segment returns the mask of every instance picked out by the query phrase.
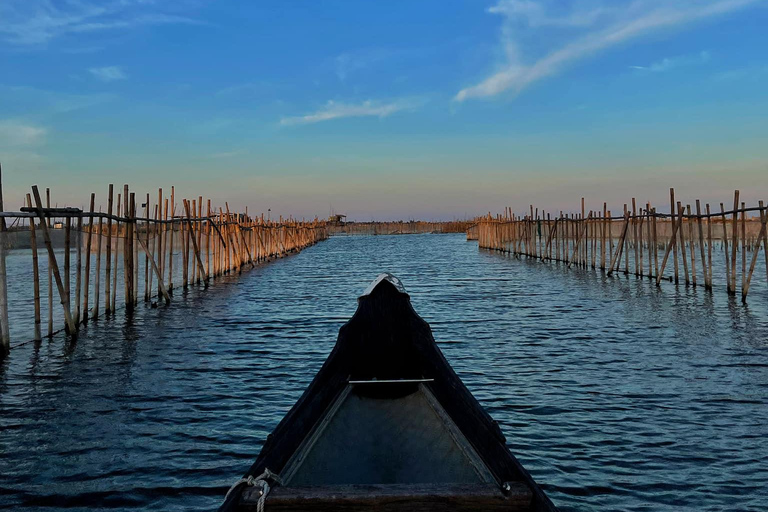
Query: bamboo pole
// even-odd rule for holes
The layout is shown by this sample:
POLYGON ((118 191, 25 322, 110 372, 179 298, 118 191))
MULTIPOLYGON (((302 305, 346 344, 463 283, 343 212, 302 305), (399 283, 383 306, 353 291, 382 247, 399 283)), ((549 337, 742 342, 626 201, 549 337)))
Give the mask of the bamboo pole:
POLYGON ((657 221, 656 208, 652 208, 652 238, 653 244, 654 266, 654 275, 658 277, 659 273, 658 250, 657 225, 657 221))
MULTIPOLYGON (((71 217, 66 217, 65 220, 64 265, 64 288, 67 295, 67 304, 70 309, 70 314, 72 314, 71 301, 71 292, 70 288, 71 274, 71 217)), ((76 318, 74 324, 76 327, 76 318)))
POLYGON ((133 224, 130 219, 132 211, 132 199, 129 190, 129 186, 125 183, 123 196, 124 208, 124 216, 127 220, 124 224, 125 234, 123 241, 123 261, 124 303, 127 310, 133 309, 133 282, 134 278, 133 273, 133 224))
MULTIPOLYGON (((174 241, 175 221, 170 224, 169 248, 168 271, 168 292, 171 296, 173 289, 173 269, 174 241)), ((175 187, 171 186, 171 220, 175 219, 176 214, 175 209, 175 187)))
POLYGON ((617 269, 620 264, 621 255, 624 246, 629 225, 629 214, 627 210, 625 204, 624 222, 620 239, 619 243, 617 246, 612 258, 608 275, 610 277, 613 273, 615 268, 617 269))
POLYGON ((60 273, 51 241, 50 235, 43 210, 42 201, 37 186, 33 185, 32 190, 37 210, 38 217, 40 218, 45 244, 49 255, 52 271, 58 290, 64 312, 65 324, 67 333, 73 336, 77 335, 71 314, 70 306, 68 302, 68 299, 60 273))
MULTIPOLYGON (((746 303, 747 296, 760 249, 761 242, 765 244, 766 242, 766 224, 768 220, 768 215, 763 210, 764 202, 759 200, 761 229, 757 238, 748 273, 742 288, 742 302, 746 303)), ((764 252, 766 260, 766 270, 768 274, 768 246, 764 252)))
POLYGON ((660 283, 663 277, 663 273, 668 259, 676 243, 678 224, 677 222, 673 222, 671 236, 665 252, 661 267, 657 274, 656 285, 660 287, 660 283))
MULTIPOLYGON (((144 301, 146 302, 150 301, 151 296, 150 273, 150 266, 149 262, 150 254, 145 251, 144 278, 144 301)), ((145 218, 147 219, 145 222, 145 243, 143 244, 149 248, 150 234, 150 198, 149 193, 146 194, 145 213, 145 218)))
POLYGON ((183 288, 187 290, 189 283, 189 256, 190 244, 189 239, 190 237, 189 228, 186 222, 182 222, 181 225, 182 229, 183 249, 183 262, 184 266, 183 271, 183 288))
POLYGON ((746 284, 746 254, 747 250, 746 239, 746 214, 745 210, 746 206, 743 201, 741 204, 742 211, 741 212, 741 242, 742 264, 742 284, 741 282, 742 291, 744 291, 746 284))
POLYGON ((82 279, 82 238, 83 218, 82 214, 80 214, 77 221, 76 244, 77 244, 76 255, 76 267, 75 290, 75 323, 77 329, 79 327, 81 316, 82 279))
POLYGON ((679 226, 678 233, 680 245, 680 249, 681 257, 683 263, 683 267, 685 276, 685 284, 689 285, 689 280, 687 259, 686 250, 686 243, 685 239, 683 223, 684 219, 684 211, 682 205, 680 201, 677 202, 678 214, 678 222, 679 226))
POLYGON ((163 251, 160 263, 161 275, 164 286, 166 282, 166 270, 169 256, 171 253, 168 248, 168 226, 167 222, 169 218, 169 202, 168 198, 164 198, 164 209, 163 218, 165 222, 162 225, 163 251))
MULTIPOLYGON (((591 219, 592 215, 591 210, 588 218, 583 220, 583 225, 581 230, 577 237, 571 258, 572 263, 575 260, 579 247, 589 225, 587 221, 591 219)), ((571 264, 569 263, 568 267, 570 268, 571 264)))
POLYGON ((643 227, 644 215, 638 215, 637 221, 638 238, 635 244, 638 246, 639 260, 637 266, 639 270, 639 277, 644 277, 643 260, 643 242, 644 244, 643 235, 643 227))
POLYGON ((157 277, 159 285, 160 291, 160 296, 164 298, 166 302, 166 304, 170 304, 171 301, 170 296, 165 286, 159 269, 149 249, 141 239, 139 236, 137 239, 148 257, 151 264, 153 270, 157 277))
POLYGON ((723 203, 720 203, 721 216, 723 232, 723 242, 724 256, 726 279, 727 289, 727 293, 730 294, 734 293, 731 288, 731 284, 729 256, 727 228, 727 222, 723 203))
POLYGON ((688 236, 690 253, 691 263, 691 279, 693 287, 697 286, 696 266, 695 255, 695 241, 693 230, 693 225, 691 221, 691 205, 686 205, 687 212, 688 236))
POLYGON ((712 220, 710 207, 709 203, 706 204, 707 222, 707 241, 708 239, 707 248, 707 271, 708 269, 707 277, 707 281, 709 289, 711 290, 713 286, 712 279, 713 270, 712 257, 712 247, 713 243, 712 238, 712 220))
MULTIPOLYGON (((198 219, 196 223, 197 237, 197 245, 201 252, 202 250, 202 221, 198 220, 202 217, 203 197, 199 195, 197 203, 197 217, 198 219)), ((197 282, 199 285, 201 276, 207 281, 207 274, 205 268, 202 264, 202 259, 200 259, 197 276, 197 282)))
POLYGON ((92 249, 93 226, 95 203, 95 193, 91 193, 89 211, 89 218, 88 233, 86 241, 86 257, 84 287, 83 319, 83 323, 87 322, 89 316, 90 282, 91 255, 92 249))
POLYGON ((164 285, 163 260, 163 233, 162 229, 164 225, 162 222, 163 216, 163 193, 162 188, 158 188, 158 195, 157 212, 155 218, 158 222, 156 222, 156 227, 155 246, 156 254, 155 261, 159 268, 157 292, 157 296, 159 299, 162 295, 162 288, 164 285))
POLYGON ((607 213, 607 204, 608 203, 604 202, 601 223, 601 259, 600 268, 605 271, 606 259, 606 246, 607 224, 606 218, 608 214, 607 213))
POLYGON ((652 249, 654 254, 656 252, 656 248, 651 249, 652 237, 652 228, 651 224, 652 222, 651 207, 650 202, 647 202, 645 211, 646 215, 646 229, 647 245, 648 271, 647 276, 650 278, 654 278, 653 259, 651 251, 652 249))
MULTIPOLYGON (((198 263, 201 268, 203 267, 198 244, 196 239, 193 235, 192 240, 194 249, 194 253, 198 263)), ((191 231, 192 219, 190 212, 189 203, 185 198, 184 205, 187 217, 187 222, 189 225, 191 231)), ((204 279, 206 287, 208 284, 208 277, 207 274, 204 279)))
MULTIPOLYGON (((30 218, 30 244, 32 253, 33 265, 33 280, 34 302, 34 330, 33 337, 34 341, 39 341, 42 339, 41 330, 41 315, 40 292, 39 271, 37 245, 35 223, 35 218, 30 218)), ((27 206, 32 208, 32 200, 30 194, 26 194, 27 206)))
MULTIPOLYGON (((94 305, 92 317, 98 319, 100 300, 101 265, 102 240, 103 238, 103 217, 99 216, 98 231, 97 245, 96 266, 94 288, 94 305)), ((101 213, 101 206, 98 212, 101 213)))
MULTIPOLYGON (((629 251, 626 244, 629 244, 628 237, 626 237, 621 248, 624 255, 624 274, 627 275, 629 274, 629 251)), ((627 215, 629 214, 627 204, 624 204, 624 211, 626 216, 625 221, 628 225, 631 223, 631 216, 627 215)), ((627 226, 627 234, 629 234, 629 226, 627 226)))
POLYGON ((634 254, 634 259, 635 275, 637 276, 640 274, 639 269, 638 234, 637 212, 636 209, 636 200, 634 197, 631 199, 632 209, 632 220, 633 232, 634 254))
MULTIPOLYGON (((671 225, 670 227, 672 232, 676 232, 675 225, 676 227, 675 210, 675 197, 674 188, 670 188, 670 213, 671 225)), ((674 263, 674 279, 675 285, 679 283, 678 251, 676 238, 673 238, 673 242, 672 246, 674 263)))
MULTIPOLYGON (((159 225, 158 221, 159 211, 158 205, 155 205, 152 214, 151 220, 148 220, 148 225, 152 226, 147 228, 151 231, 151 238, 148 233, 146 244, 149 251, 150 249, 150 257, 153 258, 157 247, 157 230, 159 229, 159 225), (152 225, 153 221, 155 225, 152 225)), ((151 302, 154 295, 153 291, 155 274, 154 272, 149 272, 149 287, 147 291, 149 295, 149 301, 151 302)), ((146 264, 151 267, 151 265, 148 260, 146 264)))
MULTIPOLYGON (((118 247, 115 247, 113 264, 112 285, 110 303, 110 311, 114 314, 116 310, 116 305, 117 283, 119 248, 121 234, 120 233, 120 222, 118 219, 115 224, 115 233, 118 247)), ((122 198, 120 192, 117 195, 117 205, 116 210, 119 214, 121 210, 121 202, 122 198)))
MULTIPOLYGON (((48 309, 47 336, 52 338, 53 334, 53 276, 50 256, 49 256, 47 268, 47 273, 48 309)), ((51 208, 51 201, 50 188, 46 188, 46 208, 51 208)), ((50 219, 46 219, 42 221, 46 223, 50 230, 52 226, 50 219)))
POLYGON ((707 262, 705 255, 705 247, 703 225, 701 210, 700 200, 696 198, 696 206, 697 224, 699 241, 700 255, 702 267, 702 271, 705 283, 705 289, 711 289, 711 285, 709 278, 707 262))
POLYGON ((107 235, 106 246, 105 269, 105 314, 109 314, 112 310, 111 305, 111 258, 112 236, 112 224, 113 202, 113 184, 110 184, 108 194, 108 207, 107 212, 109 216, 107 220, 107 235))
POLYGON ((208 219, 206 226, 206 274, 211 276, 211 238, 213 230, 212 225, 210 221, 211 213, 211 200, 207 198, 207 203, 206 214, 208 219))
POLYGON ((132 267, 132 304, 134 307, 138 305, 139 271, 139 258, 138 245, 134 241, 134 236, 140 237, 137 218, 137 206, 135 193, 130 193, 131 205, 131 219, 132 217, 131 229, 132 267))
POLYGON ((739 190, 736 190, 734 194, 733 222, 732 227, 732 242, 731 265, 731 272, 730 277, 731 279, 730 290, 731 295, 736 293, 736 261, 739 237, 738 234, 738 214, 739 194, 739 190))

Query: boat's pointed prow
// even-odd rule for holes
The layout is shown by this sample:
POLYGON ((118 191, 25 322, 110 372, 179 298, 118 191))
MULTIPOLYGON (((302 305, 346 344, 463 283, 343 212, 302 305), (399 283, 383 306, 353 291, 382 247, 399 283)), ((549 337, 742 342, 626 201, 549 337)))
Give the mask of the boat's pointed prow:
POLYGON ((395 512, 466 510, 470 511, 558 512, 554 505, 508 449, 500 429, 458 377, 437 346, 428 323, 417 314, 401 281, 389 273, 380 274, 359 298, 355 315, 340 329, 337 344, 305 392, 270 435, 253 465, 230 491, 219 512, 247 512, 267 510, 301 512, 333 510, 395 512))
POLYGON ((380 273, 377 277, 366 289, 360 297, 361 298, 371 295, 375 290, 381 286, 385 286, 390 285, 395 288, 396 291, 407 295, 405 288, 401 281, 395 276, 389 273, 380 273))

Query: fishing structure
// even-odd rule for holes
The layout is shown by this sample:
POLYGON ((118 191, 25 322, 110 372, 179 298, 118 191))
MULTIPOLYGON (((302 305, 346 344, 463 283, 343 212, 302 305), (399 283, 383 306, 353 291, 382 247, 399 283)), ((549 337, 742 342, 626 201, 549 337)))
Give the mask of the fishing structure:
POLYGON ((633 197, 630 208, 625 203, 622 216, 613 215, 604 202, 602 210, 586 211, 583 197, 581 203, 581 213, 553 215, 530 206, 526 214, 518 216, 508 207, 503 215, 481 217, 467 229, 467 240, 477 240, 480 248, 552 262, 564 263, 569 267, 600 269, 609 276, 618 273, 650 279, 660 286, 662 281, 671 281, 693 287, 702 286, 707 290, 715 290, 714 277, 723 280, 728 295, 741 295, 741 301, 746 302, 761 250, 768 284, 768 209, 761 200, 756 208, 739 201, 739 190, 735 191, 731 210, 720 203, 718 212, 713 212, 709 204, 703 207, 699 199, 695 200, 695 209, 676 200, 674 189, 670 189, 670 213, 661 213, 649 203, 640 208, 633 197), (718 264, 723 272, 714 272, 718 264))

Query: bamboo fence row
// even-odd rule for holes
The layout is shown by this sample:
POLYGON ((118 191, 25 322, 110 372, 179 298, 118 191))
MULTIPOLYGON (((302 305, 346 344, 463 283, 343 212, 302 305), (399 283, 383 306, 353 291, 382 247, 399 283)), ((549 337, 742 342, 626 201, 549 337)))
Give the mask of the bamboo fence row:
MULTIPOLYGON (((116 311, 119 295, 126 310, 130 311, 139 304, 140 281, 143 277, 143 301, 170 304, 175 286, 186 288, 192 285, 208 286, 211 280, 233 272, 241 272, 263 262, 299 251, 328 237, 326 222, 315 219, 309 222, 281 218, 275 221, 242 213, 232 213, 227 203, 216 211, 211 202, 202 198, 176 200, 174 186, 167 198, 159 188, 155 204, 147 193, 144 204, 138 204, 136 194, 125 185, 122 192, 115 194, 113 185, 109 185, 106 212, 95 211, 96 195, 91 193, 89 210, 51 207, 49 188, 44 199, 36 185, 26 197, 26 205, 17 212, 3 212, 1 179, 0 182, 0 238, 6 236, 6 218, 28 223, 33 269, 34 342, 42 339, 42 320, 40 258, 47 258, 47 337, 61 331, 54 326, 54 296, 58 297, 64 317, 64 332, 75 338, 81 326, 101 314, 110 315, 116 311), (56 255, 51 236, 58 226, 64 231, 64 252, 56 255), (181 265, 181 282, 174 282, 174 265, 181 265), (122 279, 118 282, 118 266, 122 268, 122 279)), ((10 351, 5 240, 0 240, 0 359, 10 351)))
POLYGON ((530 206, 525 215, 518 216, 508 207, 503 215, 481 217, 467 229, 467 240, 477 240, 480 248, 567 264, 568 268, 572 266, 604 270, 609 276, 620 272, 654 280, 658 287, 663 280, 713 290, 713 275, 723 277, 727 294, 736 295, 740 289, 742 302, 746 301, 761 252, 765 263, 766 281, 768 285, 768 210, 762 200, 756 208, 739 201, 739 190, 734 193, 733 208, 728 211, 722 202, 715 213, 707 203, 703 209, 700 200, 695 200, 695 209, 676 200, 674 189, 670 189, 670 213, 660 213, 649 203, 640 208, 633 197, 630 208, 625 203, 622 216, 614 216, 604 202, 601 210, 586 211, 583 198, 581 204, 581 213, 553 215, 530 206), (723 273, 712 274, 715 265, 721 265, 723 273), (713 260, 713 250, 721 253, 713 260))
POLYGON ((462 233, 466 231, 471 223, 470 221, 448 221, 438 222, 416 221, 393 221, 389 222, 381 221, 373 222, 347 222, 330 224, 329 227, 331 235, 341 234, 354 235, 382 235, 405 234, 440 233, 462 233))

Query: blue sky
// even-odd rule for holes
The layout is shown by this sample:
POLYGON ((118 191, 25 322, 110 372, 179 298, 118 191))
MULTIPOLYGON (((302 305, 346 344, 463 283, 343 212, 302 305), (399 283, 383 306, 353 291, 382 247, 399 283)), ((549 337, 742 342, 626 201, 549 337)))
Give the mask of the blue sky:
POLYGON ((55 202, 82 205, 92 190, 102 196, 108 183, 130 183, 139 193, 176 184, 180 194, 210 196, 215 203, 301 216, 327 215, 330 206, 355 218, 450 218, 535 204, 550 209, 576 208, 582 195, 597 206, 606 200, 616 209, 632 197, 665 205, 669 187, 675 186, 684 200, 726 201, 737 187, 749 202, 768 196, 768 2, 759 0, 541 0, 344 2, 159 0, 1 0, 0 5, 0 149, 7 207, 15 207, 32 182, 53 188, 55 202))

